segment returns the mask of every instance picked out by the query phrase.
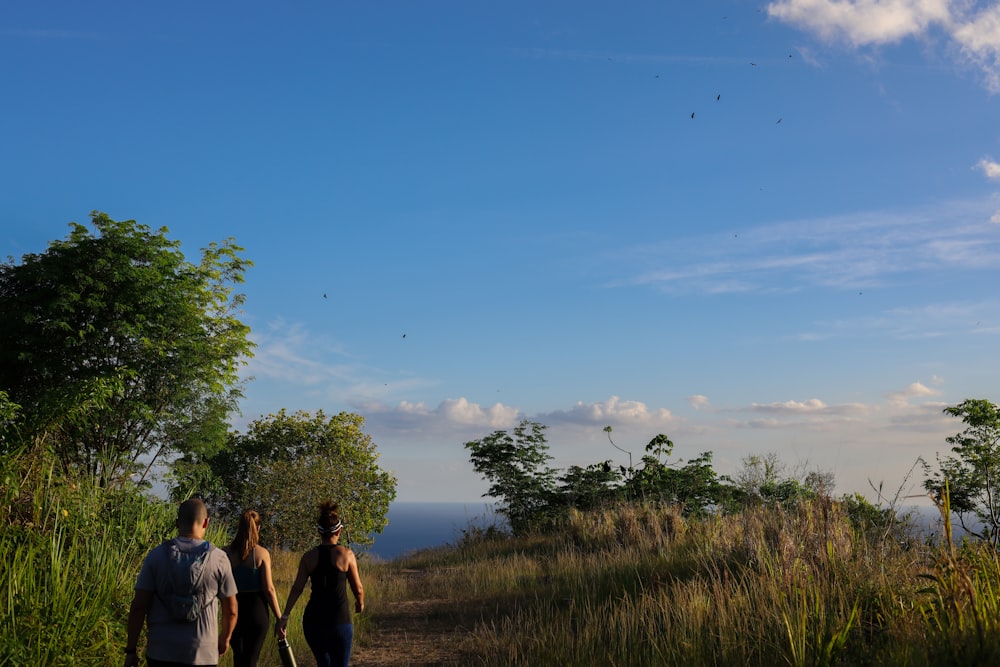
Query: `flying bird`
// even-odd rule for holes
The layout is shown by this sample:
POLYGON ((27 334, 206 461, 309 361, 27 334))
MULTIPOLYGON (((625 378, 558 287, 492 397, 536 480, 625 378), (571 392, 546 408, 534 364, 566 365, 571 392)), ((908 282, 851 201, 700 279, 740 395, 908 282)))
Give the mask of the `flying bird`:
POLYGON ((692 112, 690 117, 692 118, 690 119, 694 119, 695 117, 695 112, 692 112))
POLYGON ((716 98, 716 99, 718 102, 721 98, 721 94, 718 94, 716 98))
POLYGON ((782 118, 779 118, 776 122, 776 124, 780 124, 782 122, 782 118))
POLYGON ((323 296, 324 299, 327 299, 328 297, 327 293, 324 293, 323 296))

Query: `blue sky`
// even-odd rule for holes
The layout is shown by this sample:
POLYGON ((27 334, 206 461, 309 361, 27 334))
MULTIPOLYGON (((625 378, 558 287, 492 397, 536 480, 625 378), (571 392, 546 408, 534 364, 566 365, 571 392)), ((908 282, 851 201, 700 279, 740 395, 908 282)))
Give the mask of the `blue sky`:
POLYGON ((931 458, 962 425, 940 411, 967 398, 998 399, 1000 308, 1000 3, 937 0, 706 2, 524 2, 41 2, 0 4, 2 131, 0 256, 39 252, 94 210, 168 230, 192 259, 205 244, 233 236, 255 264, 247 276, 245 318, 258 345, 239 425, 278 409, 360 412, 403 501, 475 501, 485 490, 461 444, 527 418, 544 422, 556 468, 627 458, 609 445, 603 427, 637 457, 656 433, 669 434, 681 459, 711 450, 719 472, 734 473, 746 455, 776 452, 789 470, 834 472, 839 493, 870 492, 869 480, 895 493, 918 456, 931 458))

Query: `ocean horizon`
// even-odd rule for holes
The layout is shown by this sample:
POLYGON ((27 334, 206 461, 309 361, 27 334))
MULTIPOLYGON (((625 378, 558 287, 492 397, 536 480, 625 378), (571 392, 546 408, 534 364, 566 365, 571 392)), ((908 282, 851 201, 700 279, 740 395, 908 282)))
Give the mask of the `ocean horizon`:
POLYGON ((473 527, 484 528, 493 525, 506 525, 502 516, 496 514, 494 504, 483 501, 471 502, 395 502, 390 505, 387 516, 388 523, 382 533, 374 535, 374 543, 366 547, 353 547, 359 552, 385 560, 391 560, 416 550, 456 543, 462 536, 464 531, 473 527))

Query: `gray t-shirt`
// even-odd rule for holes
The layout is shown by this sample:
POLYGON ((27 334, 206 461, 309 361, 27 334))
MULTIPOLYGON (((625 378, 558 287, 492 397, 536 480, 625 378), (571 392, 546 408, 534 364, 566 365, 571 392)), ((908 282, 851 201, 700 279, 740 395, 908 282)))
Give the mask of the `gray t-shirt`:
MULTIPOLYGON (((174 620, 161 597, 167 590, 168 541, 150 550, 143 563, 135 589, 154 592, 147 618, 147 655, 153 659, 190 665, 217 665, 219 660, 218 647, 218 599, 236 595, 237 589, 228 557, 222 549, 212 548, 206 558, 206 567, 199 592, 203 601, 203 605, 200 616, 193 622, 181 622, 174 620)), ((194 551, 203 544, 203 540, 177 537, 178 548, 183 551, 194 551)))

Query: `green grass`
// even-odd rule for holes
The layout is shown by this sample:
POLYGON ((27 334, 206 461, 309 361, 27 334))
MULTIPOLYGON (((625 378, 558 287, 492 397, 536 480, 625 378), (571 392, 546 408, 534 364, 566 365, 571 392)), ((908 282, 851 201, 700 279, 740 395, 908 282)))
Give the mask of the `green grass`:
POLYGON ((1 461, 0 476, 5 521, 0 529, 0 665, 106 665, 112 655, 120 658, 125 639, 124 622, 139 567, 150 546, 168 536, 173 527, 174 510, 161 503, 150 502, 134 491, 113 491, 82 482, 68 482, 55 475, 51 463, 28 456, 7 456, 1 461))

